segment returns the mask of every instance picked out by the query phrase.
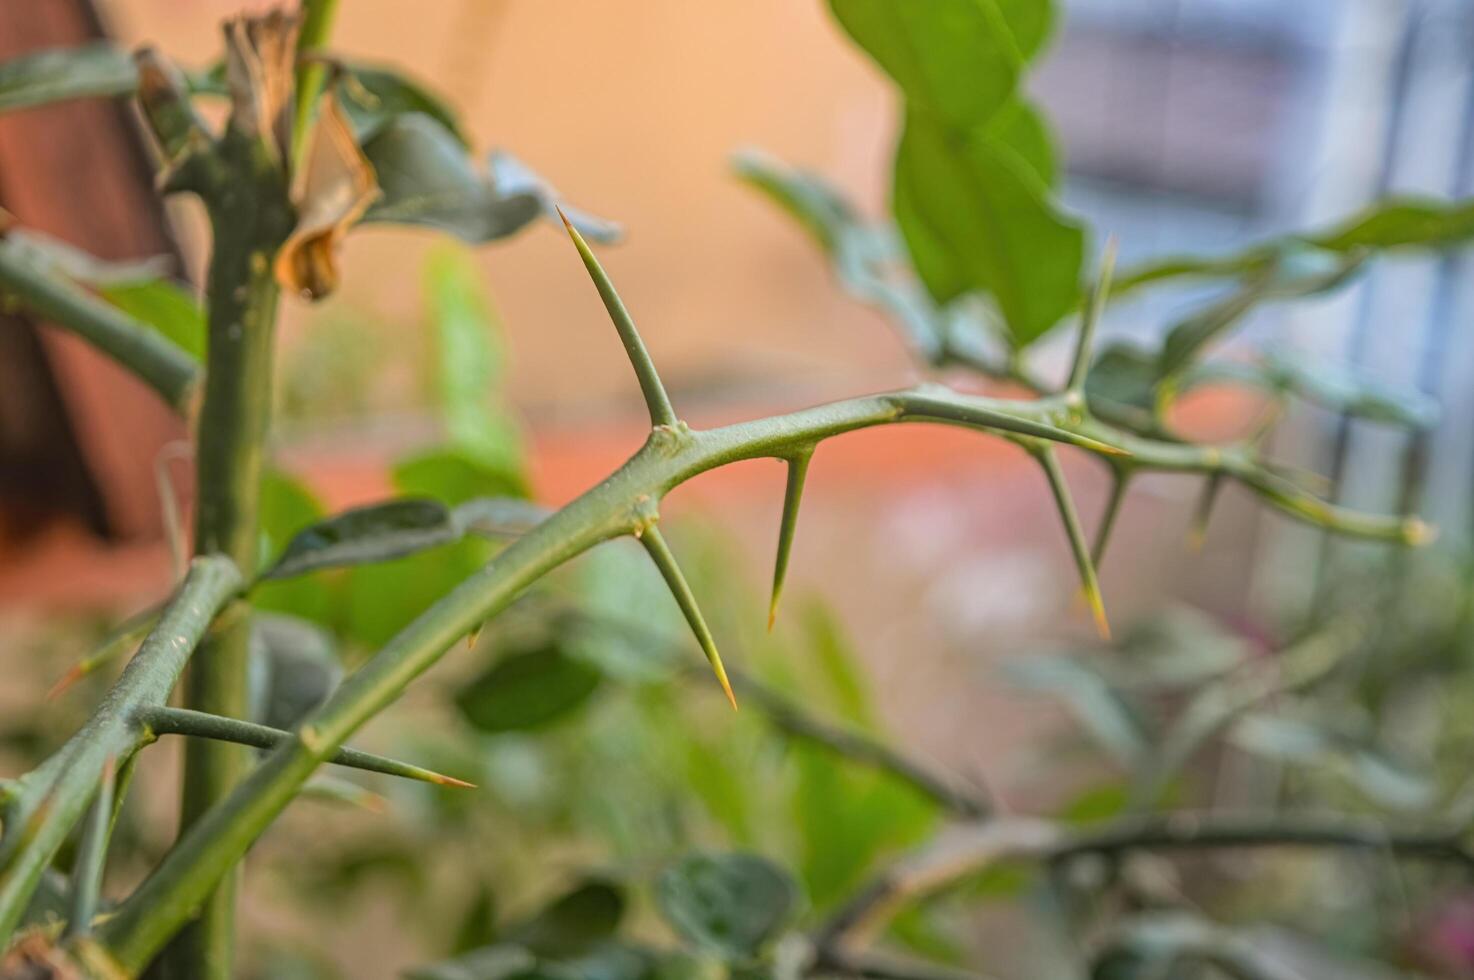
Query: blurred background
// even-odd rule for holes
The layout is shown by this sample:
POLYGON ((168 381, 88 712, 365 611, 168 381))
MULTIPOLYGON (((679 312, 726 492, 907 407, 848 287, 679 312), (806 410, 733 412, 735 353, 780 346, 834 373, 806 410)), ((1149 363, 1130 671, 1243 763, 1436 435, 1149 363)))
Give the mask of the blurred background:
MULTIPOLYGON (((730 154, 749 145, 827 175, 877 217, 885 212, 897 100, 883 77, 838 31, 820 0, 700 4, 674 0, 344 0, 333 48, 398 67, 444 92, 480 150, 509 147, 579 205, 623 223, 626 240, 602 252, 684 417, 705 426, 909 383, 919 375, 887 324, 837 291, 823 259, 793 223, 731 177, 730 154)), ((1095 245, 1115 235, 1125 264, 1180 252, 1228 252, 1276 233, 1330 223, 1390 191, 1461 197, 1474 191, 1474 3, 1446 0, 1070 0, 1031 88, 1053 122, 1069 173, 1064 199, 1094 230, 1095 245)), ((824 446, 814 461, 788 589, 804 650, 822 630, 837 630, 873 697, 874 722, 909 750, 987 786, 1011 810, 1061 804, 1068 787, 1029 778, 1067 712, 1000 681, 999 663, 1036 649, 1081 646, 1093 633, 1043 476, 1011 446, 948 429, 908 427, 855 434, 824 446)), ((323 304, 284 300, 275 460, 329 512, 393 494, 392 464, 442 436, 432 382, 436 263, 475 270, 506 365, 499 400, 522 428, 533 497, 558 505, 598 480, 642 440, 644 410, 614 334, 565 237, 548 226, 509 243, 464 253, 427 234, 374 227, 348 239, 343 287, 323 304)), ((8 316, 0 335, 0 720, 15 716, 83 650, 84 627, 154 602, 172 577, 164 499, 189 496, 178 425, 111 366, 50 329, 8 316)), ((1429 392, 1443 404, 1442 427, 1423 441, 1311 409, 1296 409, 1275 437, 1278 455, 1328 475, 1333 497, 1370 510, 1394 510, 1410 501, 1442 529, 1445 552, 1460 555, 1473 519, 1474 281, 1466 259, 1388 260, 1333 297, 1260 312, 1243 339, 1369 368, 1381 379, 1429 392)), ((1186 477, 1137 480, 1101 576, 1118 627, 1164 615, 1197 617, 1270 646, 1370 552, 1288 523, 1229 487, 1197 553, 1186 542, 1199 487, 1186 477)), ((0 203, 25 223, 112 258, 177 250, 187 270, 202 268, 200 216, 189 201, 156 214, 132 117, 116 106, 72 104, 0 117, 0 203)), ((702 581, 736 636, 759 632, 784 479, 777 462, 754 462, 713 474, 678 492, 667 506, 688 546, 706 555, 702 581)), ((0 55, 77 42, 100 29, 128 44, 151 42, 191 67, 216 59, 220 21, 243 6, 234 0, 13 0, 0 5, 0 55)), ((1155 338, 1205 294, 1177 287, 1111 308, 1105 335, 1155 338)), ((1194 433, 1231 435, 1256 416, 1252 400, 1205 392, 1187 407, 1194 433)), ((1103 503, 1106 475, 1082 457, 1065 460, 1090 526, 1103 503)), ((1042 363, 1061 369, 1070 347, 1066 330, 1044 347, 1042 363)))

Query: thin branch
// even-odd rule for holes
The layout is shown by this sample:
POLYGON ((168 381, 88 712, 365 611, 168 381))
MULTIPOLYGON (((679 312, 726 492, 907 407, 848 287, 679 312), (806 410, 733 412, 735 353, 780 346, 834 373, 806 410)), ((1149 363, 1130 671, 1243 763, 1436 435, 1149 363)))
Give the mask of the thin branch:
POLYGON ((1123 504, 1133 470, 1128 463, 1112 463, 1111 468, 1111 488, 1098 525, 1094 544, 1091 551, 1092 562, 1098 571, 1103 561, 1104 554, 1123 504))
POLYGON ((71 905, 65 935, 69 938, 88 935, 98 905, 112 824, 116 769, 116 760, 110 758, 105 765, 98 791, 91 805, 71 881, 71 905))
POLYGON ((873 880, 831 916, 815 938, 819 951, 848 950, 863 942, 905 904, 934 893, 1008 859, 1058 863, 1089 854, 1113 855, 1135 850, 1204 850, 1297 847, 1332 849, 1368 849, 1391 852, 1403 858, 1453 863, 1474 877, 1474 854, 1463 844, 1464 828, 1450 827, 1408 831, 1391 830, 1378 821, 1341 815, 1313 816, 1296 815, 1228 816, 1217 814, 1178 813, 1124 818, 1097 829, 1073 830, 1054 822, 1031 818, 1008 818, 954 826, 916 851, 902 857, 873 880))
MULTIPOLYGON (((155 735, 179 735, 219 740, 261 749, 272 749, 292 739, 292 733, 251 722, 223 717, 199 711, 163 706, 153 706, 140 710, 138 720, 155 735)), ((414 765, 344 746, 335 752, 325 761, 343 766, 445 786, 464 788, 474 788, 471 783, 414 765)))
POLYGON ((628 357, 635 372, 654 427, 677 426, 679 421, 654 364, 640 336, 631 316, 608 276, 582 236, 569 220, 560 207, 558 212, 617 330, 628 357))
POLYGON ((59 327, 78 334, 153 389, 176 411, 186 412, 201 375, 200 365, 186 352, 169 341, 157 331, 72 282, 44 268, 25 250, 0 234, 0 298, 14 299, 26 310, 59 327))
POLYGON ((733 709, 737 710, 737 702, 729 679, 713 637, 693 594, 676 560, 655 524, 651 523, 640 532, 639 539, 657 567, 686 619, 733 709))
POLYGON ((165 703, 191 655, 222 606, 240 590, 241 578, 233 563, 219 555, 194 560, 180 589, 91 719, 62 748, 21 780, 20 792, 9 803, 4 836, 0 838, 0 948, 4 948, 41 875, 96 794, 102 774, 110 759, 126 760, 146 741, 133 716, 142 705, 165 703))

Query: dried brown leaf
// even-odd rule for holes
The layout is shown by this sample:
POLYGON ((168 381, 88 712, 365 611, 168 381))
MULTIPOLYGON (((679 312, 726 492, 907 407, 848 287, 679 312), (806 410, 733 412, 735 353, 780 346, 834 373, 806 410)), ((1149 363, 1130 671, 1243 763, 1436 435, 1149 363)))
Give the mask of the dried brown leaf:
POLYGON ((251 136, 263 139, 278 160, 284 160, 290 147, 294 107, 295 53, 300 22, 298 17, 280 8, 261 15, 236 17, 226 21, 224 28, 226 45, 226 76, 232 103, 231 125, 251 136))

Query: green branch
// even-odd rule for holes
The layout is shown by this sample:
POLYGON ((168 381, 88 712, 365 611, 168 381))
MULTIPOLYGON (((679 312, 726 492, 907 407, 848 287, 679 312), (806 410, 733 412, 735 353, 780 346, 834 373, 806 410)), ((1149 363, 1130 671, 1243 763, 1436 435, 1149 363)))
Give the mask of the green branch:
POLYGON ((29 312, 78 335, 147 384, 177 411, 186 412, 201 375, 200 366, 191 356, 155 330, 39 263, 33 254, 0 233, 0 299, 11 299, 29 312))
POLYGON ((134 715, 141 707, 165 704, 183 668, 222 606, 241 589, 242 580, 233 563, 220 555, 195 559, 175 598, 167 605, 158 622, 86 725, 52 756, 20 780, 18 791, 4 805, 4 835, 0 839, 0 948, 4 948, 41 875, 96 794, 109 759, 126 760, 147 740, 134 715))

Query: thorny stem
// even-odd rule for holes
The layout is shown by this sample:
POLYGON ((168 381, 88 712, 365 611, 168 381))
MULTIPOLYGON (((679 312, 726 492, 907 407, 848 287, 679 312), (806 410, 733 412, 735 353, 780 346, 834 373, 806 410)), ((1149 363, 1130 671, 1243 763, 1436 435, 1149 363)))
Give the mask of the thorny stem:
POLYGON ((135 715, 139 708, 165 704, 189 658, 221 609, 243 584, 233 562, 219 555, 194 559, 179 590, 124 671, 84 727, 47 760, 20 780, 19 792, 7 802, 3 811, 5 834, 0 839, 0 948, 4 948, 40 877, 95 795, 108 759, 127 760, 148 740, 135 715))

